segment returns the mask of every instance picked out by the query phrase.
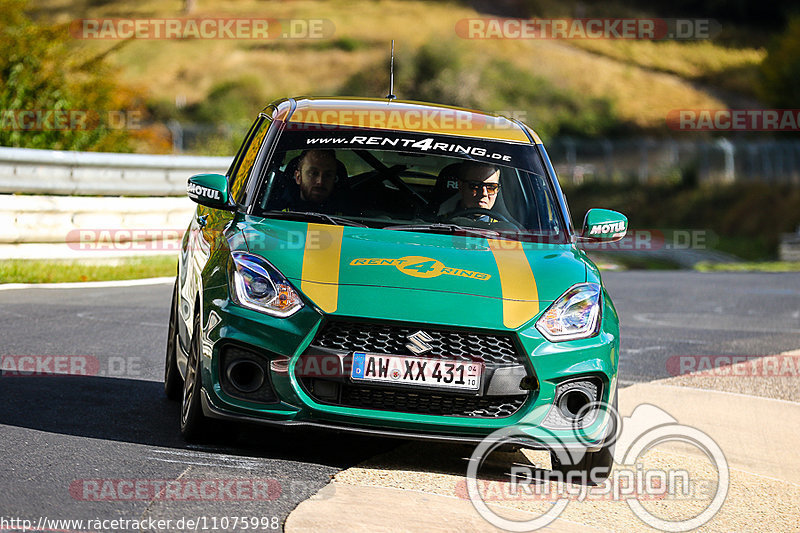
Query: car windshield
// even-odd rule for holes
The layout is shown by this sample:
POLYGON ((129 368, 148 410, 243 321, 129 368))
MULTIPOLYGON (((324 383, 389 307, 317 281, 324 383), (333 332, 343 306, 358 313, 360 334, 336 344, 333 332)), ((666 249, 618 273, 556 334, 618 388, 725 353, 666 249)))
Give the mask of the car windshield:
POLYGON ((256 196, 253 214, 259 216, 410 231, 449 233, 545 242, 564 242, 566 235, 559 208, 538 154, 532 145, 452 136, 355 129, 333 129, 326 127, 311 131, 285 130, 280 137, 256 196))

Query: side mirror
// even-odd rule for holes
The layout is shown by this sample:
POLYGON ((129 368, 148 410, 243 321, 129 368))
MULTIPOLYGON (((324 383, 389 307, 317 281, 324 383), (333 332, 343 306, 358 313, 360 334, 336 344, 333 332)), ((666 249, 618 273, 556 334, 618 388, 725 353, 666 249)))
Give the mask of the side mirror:
POLYGON ((620 213, 611 210, 594 208, 589 210, 586 214, 580 238, 582 242, 614 242, 623 238, 627 232, 628 226, 628 221, 626 217, 620 213))
POLYGON ((217 209, 230 210, 233 208, 229 203, 227 180, 225 176, 218 174, 199 174, 189 178, 187 186, 187 193, 190 199, 201 205, 217 209))

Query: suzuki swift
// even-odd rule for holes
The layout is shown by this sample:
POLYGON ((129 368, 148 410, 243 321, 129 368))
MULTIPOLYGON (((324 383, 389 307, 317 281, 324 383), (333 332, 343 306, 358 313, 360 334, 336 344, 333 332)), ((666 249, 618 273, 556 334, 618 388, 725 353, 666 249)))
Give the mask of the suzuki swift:
POLYGON ((181 402, 180 428, 187 440, 199 437, 211 418, 284 426, 303 426, 403 438, 477 442, 499 428, 523 424, 531 447, 545 447, 555 439, 581 451, 577 459, 554 467, 583 469, 611 465, 611 417, 593 407, 616 402, 619 343, 618 317, 597 269, 580 248, 580 242, 610 242, 624 237, 628 219, 612 210, 591 209, 576 232, 551 162, 535 131, 518 121, 466 109, 386 99, 300 98, 278 100, 259 113, 226 175, 202 174, 189 179, 188 194, 198 205, 183 239, 171 307, 165 378, 166 395, 181 402))

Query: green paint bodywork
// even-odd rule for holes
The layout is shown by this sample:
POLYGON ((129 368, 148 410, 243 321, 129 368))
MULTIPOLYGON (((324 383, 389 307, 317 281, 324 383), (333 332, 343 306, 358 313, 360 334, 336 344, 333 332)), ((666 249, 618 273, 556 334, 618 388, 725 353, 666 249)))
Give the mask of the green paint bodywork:
MULTIPOLYGON (((245 141, 230 170, 232 183, 250 171, 247 179, 238 183, 236 200, 248 205, 232 205, 226 176, 211 174, 194 175, 189 181, 190 197, 200 204, 183 239, 178 271, 177 367, 186 376, 187 350, 194 335, 201 336, 200 372, 207 412, 226 417, 281 423, 321 423, 328 426, 421 435, 479 438, 511 424, 525 424, 529 435, 545 444, 556 438, 584 449, 587 442, 602 444, 609 422, 603 414, 584 430, 581 442, 572 429, 550 429, 542 422, 554 404, 557 387, 569 380, 592 378, 602 385, 600 400, 611 403, 616 394, 619 356, 619 318, 610 298, 603 288, 599 330, 589 338, 559 342, 546 341, 534 323, 569 287, 586 282, 602 284, 600 273, 583 251, 578 249, 567 206, 548 155, 533 131, 514 122, 514 138, 502 138, 521 152, 524 171, 539 169, 554 200, 550 210, 558 244, 508 243, 513 253, 503 253, 503 241, 494 244, 482 237, 331 225, 316 234, 327 236, 342 231, 339 264, 332 264, 327 278, 324 264, 314 263, 305 275, 337 280, 333 312, 330 290, 321 292, 304 277, 304 261, 327 256, 318 252, 331 242, 305 242, 327 225, 322 221, 310 232, 308 223, 282 218, 264 218, 245 213, 264 213, 267 208, 258 193, 269 168, 270 146, 296 109, 337 108, 383 110, 388 105, 429 111, 422 104, 377 101, 300 99, 280 101, 266 109, 259 120, 272 120, 255 145, 245 141), (518 354, 524 354, 530 390, 524 405, 513 415, 503 418, 432 415, 320 404, 308 395, 296 378, 295 365, 330 316, 353 322, 412 326, 510 337, 518 354), (283 319, 237 305, 231 294, 232 252, 245 252, 263 257, 284 276, 305 303, 299 311, 283 319), (241 346, 265 358, 269 381, 279 400, 266 403, 229 396, 221 386, 220 363, 225 345, 241 346), (195 314, 199 316, 203 331, 193 332, 195 314), (514 285, 529 282, 531 272, 537 289, 514 285), (523 298, 536 298, 536 302, 514 301, 515 291, 523 298), (314 293, 325 302, 313 302, 314 293), (515 319, 504 322, 504 313, 515 319), (511 329, 504 324, 520 324, 511 329)), ((616 240, 627 228, 627 218, 613 211, 594 209, 587 213, 581 240, 616 240)), ((466 135, 477 143, 498 141, 480 137, 483 128, 466 135)), ((484 124, 488 117, 469 110, 476 123, 484 124)))
MULTIPOLYGON (((306 305, 289 318, 277 318, 238 306, 230 299, 228 277, 231 251, 245 251, 262 256, 283 273, 299 292, 301 288, 307 223, 263 218, 199 207, 197 215, 209 215, 203 229, 193 223, 183 244, 194 247, 191 256, 195 268, 202 272, 200 295, 204 330, 213 313, 220 319, 218 326, 203 331, 208 340, 202 360, 202 380, 212 406, 227 413, 276 421, 310 421, 353 426, 440 434, 485 435, 498 428, 517 423, 531 424, 529 434, 545 442, 553 436, 574 441, 573 431, 536 430, 553 402, 557 383, 576 376, 596 376, 603 382, 602 400, 609 401, 614 396, 618 367, 619 319, 610 299, 604 290, 600 333, 590 338, 554 343, 545 340, 533 324, 540 314, 567 289, 577 283, 590 282, 601 283, 599 271, 575 245, 521 244, 536 281, 539 297, 539 313, 513 331, 503 326, 502 297, 498 268, 487 240, 482 238, 352 227, 343 228, 336 315, 368 322, 420 323, 485 332, 513 333, 515 344, 527 355, 538 382, 538 389, 532 392, 526 405, 511 417, 494 419, 430 415, 360 409, 318 404, 304 392, 293 372, 296 358, 308 347, 326 316, 303 294, 306 305), (271 372, 270 379, 280 401, 269 405, 228 396, 221 388, 219 370, 220 347, 227 342, 248 346, 270 357, 287 356, 292 359, 287 373, 271 372), (413 277, 391 264, 351 265, 355 259, 396 259, 408 256, 419 256, 436 260, 448 266, 489 276, 483 279, 443 274, 432 278, 413 277)), ((602 416, 586 430, 587 439, 601 438, 607 421, 602 416)), ((181 296, 190 299, 193 290, 190 273, 181 272, 181 296)), ((180 328, 182 346, 188 346, 189 327, 180 328)))
POLYGON ((218 209, 227 209, 229 197, 228 192, 227 178, 219 174, 208 173, 193 176, 188 180, 187 191, 190 198, 201 205, 218 209))

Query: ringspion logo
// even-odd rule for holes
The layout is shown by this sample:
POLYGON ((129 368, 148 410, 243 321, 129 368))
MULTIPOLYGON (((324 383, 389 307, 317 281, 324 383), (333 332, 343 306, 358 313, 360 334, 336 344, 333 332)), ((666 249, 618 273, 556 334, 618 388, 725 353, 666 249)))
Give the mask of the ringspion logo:
MULTIPOLYGON (((639 472, 628 470, 619 470, 612 472, 612 476, 601 484, 596 486, 584 486, 553 482, 534 483, 533 475, 529 468, 511 467, 511 481, 480 480, 477 485, 481 499, 486 502, 548 502, 562 498, 572 501, 623 501, 634 498, 640 501, 653 501, 664 500, 672 496, 676 486, 687 487, 688 473, 684 470, 674 470, 667 473, 639 472)), ((459 499, 469 499, 467 480, 463 479, 456 482, 455 493, 459 499)))

